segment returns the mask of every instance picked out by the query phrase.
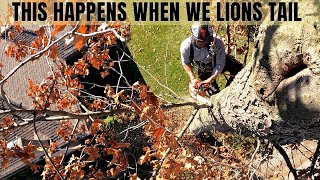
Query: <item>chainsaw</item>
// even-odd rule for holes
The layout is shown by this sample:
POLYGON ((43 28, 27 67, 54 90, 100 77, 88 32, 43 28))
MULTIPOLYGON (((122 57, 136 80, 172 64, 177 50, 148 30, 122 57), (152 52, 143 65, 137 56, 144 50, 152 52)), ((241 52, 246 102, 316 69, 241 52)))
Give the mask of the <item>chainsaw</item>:
POLYGON ((210 95, 211 96, 217 92, 217 91, 214 87, 207 83, 198 83, 195 85, 189 83, 189 92, 191 96, 191 97, 200 102, 204 104, 207 104, 208 106, 212 106, 212 104, 209 99, 210 99, 210 95))

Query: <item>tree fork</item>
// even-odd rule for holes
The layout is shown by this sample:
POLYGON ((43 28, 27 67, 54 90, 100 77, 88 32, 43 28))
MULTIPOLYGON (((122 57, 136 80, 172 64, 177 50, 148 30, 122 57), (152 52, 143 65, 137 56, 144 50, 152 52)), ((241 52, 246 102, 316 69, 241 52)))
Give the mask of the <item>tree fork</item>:
POLYGON ((287 144, 300 142, 305 139, 320 139, 320 105, 319 92, 314 90, 320 89, 320 54, 319 50, 320 42, 320 30, 318 26, 314 26, 315 20, 319 19, 319 6, 310 6, 310 3, 318 4, 316 0, 306 1, 298 3, 303 21, 293 25, 286 23, 278 24, 266 21, 260 26, 259 31, 255 38, 255 47, 252 60, 237 75, 234 80, 229 86, 219 93, 210 98, 213 106, 211 111, 200 109, 189 129, 195 134, 212 129, 223 131, 240 131, 246 135, 253 135, 268 139, 275 144, 287 144))

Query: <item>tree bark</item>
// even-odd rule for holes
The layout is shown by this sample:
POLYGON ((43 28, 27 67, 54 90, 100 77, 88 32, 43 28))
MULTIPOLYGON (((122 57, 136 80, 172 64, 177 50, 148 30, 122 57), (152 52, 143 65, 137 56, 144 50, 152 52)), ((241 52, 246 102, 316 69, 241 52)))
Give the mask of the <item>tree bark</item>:
POLYGON ((215 129, 223 131, 228 131, 233 130, 240 131, 245 134, 261 136, 270 139, 273 143, 280 144, 296 143, 304 139, 320 139, 320 38, 320 26, 319 22, 320 14, 320 6, 318 0, 312 0, 308 1, 299 1, 299 16, 303 20, 300 22, 278 23, 268 21, 268 16, 259 29, 259 33, 255 38, 255 48, 252 59, 241 72, 239 72, 232 84, 218 94, 210 98, 213 105, 212 109, 201 109, 189 129, 196 134, 208 130, 215 129))

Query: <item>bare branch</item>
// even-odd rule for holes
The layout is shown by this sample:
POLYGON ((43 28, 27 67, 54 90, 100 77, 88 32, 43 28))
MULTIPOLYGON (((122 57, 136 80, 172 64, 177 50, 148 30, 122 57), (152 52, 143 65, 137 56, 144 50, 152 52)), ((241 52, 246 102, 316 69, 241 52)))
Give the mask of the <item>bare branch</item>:
POLYGON ((148 121, 143 121, 137 125, 133 126, 131 126, 128 128, 120 132, 119 134, 124 134, 122 133, 127 132, 132 129, 133 130, 137 129, 145 125, 145 123, 146 125, 148 121))
POLYGON ((206 108, 210 107, 206 104, 194 102, 186 102, 182 103, 178 103, 164 104, 160 105, 160 107, 164 109, 169 109, 179 107, 188 106, 192 106, 197 109, 206 108))
POLYGON ((312 162, 310 168, 310 173, 313 178, 314 172, 316 161, 318 158, 320 151, 319 153, 320 147, 320 141, 318 140, 316 151, 315 150, 314 156, 312 160, 312 162))
POLYGON ((36 120, 35 122, 36 117, 36 113, 34 113, 34 118, 33 125, 36 136, 37 139, 39 143, 45 154, 46 158, 48 158, 48 159, 58 175, 59 175, 60 179, 64 180, 63 176, 61 174, 57 168, 55 166, 48 154, 48 153, 44 147, 39 137, 36 126, 36 120))
POLYGON ((118 34, 115 28, 110 28, 112 29, 108 29, 101 31, 95 32, 87 34, 84 34, 76 32, 73 34, 80 36, 88 38, 102 34, 109 32, 113 32, 114 34, 120 41, 125 42, 126 40, 118 34))
POLYGON ((244 64, 247 64, 247 59, 249 52, 250 38, 250 32, 251 34, 250 30, 251 30, 250 26, 247 26, 248 35, 247 38, 247 47, 244 59, 243 63, 244 61, 244 64))
POLYGON ((68 142, 68 144, 66 148, 65 152, 60 162, 60 164, 58 168, 60 168, 60 167, 64 161, 65 158, 68 152, 70 146, 70 142, 71 142, 74 135, 76 129, 79 123, 79 119, 77 119, 77 121, 74 127, 70 136, 70 138, 68 142))
POLYGON ((168 87, 164 85, 158 80, 146 69, 139 64, 135 61, 122 49, 122 50, 126 55, 127 56, 139 67, 148 73, 159 85, 166 89, 175 96, 175 98, 182 100, 184 99, 182 98, 172 90, 168 87))
MULTIPOLYGON (((99 112, 76 113, 72 113, 64 111, 44 110, 33 110, 19 109, 15 109, 13 110, 9 110, 0 112, 0 115, 9 115, 15 113, 21 112, 26 113, 32 113, 36 112, 37 114, 41 114, 45 115, 45 116, 38 118, 35 119, 35 121, 57 121, 61 120, 80 119, 86 119, 91 118, 89 117, 96 118, 106 116, 108 116, 121 113, 131 113, 135 111, 132 109, 123 109, 107 110, 99 112)), ((0 129, 0 132, 12 129, 30 124, 33 122, 33 119, 23 119, 24 122, 18 124, 14 124, 13 126, 0 129)))
MULTIPOLYGON (((151 178, 150 178, 151 180, 156 179, 156 177, 160 170, 166 158, 169 154, 171 150, 171 148, 168 148, 165 152, 163 156, 159 162, 157 166, 153 172, 151 178)), ((200 109, 195 109, 192 113, 192 114, 189 119, 186 123, 182 130, 180 130, 180 131, 176 138, 178 142, 183 135, 188 127, 189 127, 193 120, 199 110, 200 109)))
POLYGON ((148 73, 147 74, 153 78, 159 85, 166 89, 171 93, 174 95, 175 95, 176 98, 182 99, 181 97, 172 90, 166 86, 164 85, 156 78, 144 67, 143 67, 139 64, 136 62, 135 62, 138 66, 144 70, 146 70, 144 71, 148 73))
POLYGON ((296 170, 292 165, 286 152, 285 151, 280 145, 274 144, 274 146, 279 152, 283 157, 290 171, 291 172, 292 172, 295 179, 297 180, 298 178, 298 176, 296 170))
MULTIPOLYGON (((95 87, 103 88, 104 90, 105 86, 101 86, 101 85, 89 82, 79 81, 80 82, 82 83, 80 84, 85 84, 92 85, 92 88, 95 87)), ((132 87, 118 86, 109 86, 113 88, 114 88, 118 87, 122 89, 132 89, 132 87)))

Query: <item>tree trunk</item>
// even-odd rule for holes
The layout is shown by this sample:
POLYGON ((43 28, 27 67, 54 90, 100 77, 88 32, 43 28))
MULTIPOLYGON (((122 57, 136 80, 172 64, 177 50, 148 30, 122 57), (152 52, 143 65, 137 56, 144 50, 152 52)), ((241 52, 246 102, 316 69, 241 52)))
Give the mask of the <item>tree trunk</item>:
MULTIPOLYGON (((299 15, 302 19, 302 22, 282 23, 277 26, 275 22, 265 21, 260 27, 259 32, 255 40, 255 48, 252 59, 241 72, 238 73, 232 84, 210 99, 213 105, 212 109, 201 109, 189 129, 196 134, 208 130, 215 129, 224 131, 235 130, 247 134, 260 136, 268 138, 274 143, 279 144, 295 143, 305 139, 320 139, 320 38, 320 26, 319 21, 320 13, 320 6, 318 0, 310 1, 299 1, 299 15)), ((271 19, 267 17, 266 20, 271 19)))

